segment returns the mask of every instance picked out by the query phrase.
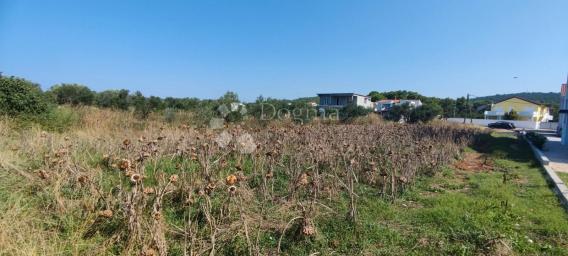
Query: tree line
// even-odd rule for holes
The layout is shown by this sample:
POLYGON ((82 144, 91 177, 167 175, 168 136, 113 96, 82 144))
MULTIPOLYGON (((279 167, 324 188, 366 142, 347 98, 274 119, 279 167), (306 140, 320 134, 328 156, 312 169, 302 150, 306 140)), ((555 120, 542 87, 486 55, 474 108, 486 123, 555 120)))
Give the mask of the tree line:
MULTIPOLYGON (((0 80, 0 114, 12 116, 32 115, 48 112, 56 105, 87 106, 93 106, 126 111, 131 109, 139 118, 146 118, 153 112, 165 111, 169 109, 195 111, 197 116, 201 115, 205 117, 216 114, 217 109, 220 105, 240 102, 237 94, 233 92, 228 92, 218 99, 200 99, 193 97, 179 98, 169 97, 145 96, 139 91, 131 92, 125 89, 108 90, 97 92, 84 85, 72 83, 64 83, 55 85, 44 92, 38 84, 25 79, 12 76, 2 76, 0 80)), ((384 99, 417 99, 422 101, 424 105, 416 109, 405 106, 398 106, 392 109, 384 118, 391 120, 398 120, 402 117, 409 122, 426 122, 439 116, 444 117, 462 117, 467 115, 474 118, 483 116, 483 107, 490 102, 474 101, 468 104, 463 96, 457 99, 445 98, 427 97, 412 91, 399 90, 383 92, 373 91, 368 94, 373 102, 384 99)), ((320 113, 312 111, 314 107, 309 104, 318 101, 316 97, 301 98, 294 100, 267 98, 259 96, 255 102, 246 104, 246 114, 262 119, 263 111, 263 105, 269 104, 276 109, 285 109, 291 113, 298 113, 302 121, 307 121, 320 113)), ((337 114, 343 120, 367 114, 371 111, 355 106, 347 106, 337 114)), ((223 117, 234 121, 241 120, 243 112, 237 112, 223 117)))

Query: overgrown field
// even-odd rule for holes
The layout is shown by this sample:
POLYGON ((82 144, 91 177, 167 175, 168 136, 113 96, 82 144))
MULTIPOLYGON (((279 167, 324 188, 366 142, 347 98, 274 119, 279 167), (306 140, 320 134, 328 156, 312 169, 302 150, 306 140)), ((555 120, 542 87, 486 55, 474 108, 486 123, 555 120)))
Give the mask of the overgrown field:
POLYGON ((14 129, 10 119, 0 123, 0 211, 0 254, 15 255, 253 255, 364 254, 368 255, 447 254, 456 255, 567 254, 568 221, 566 215, 546 183, 525 144, 513 137, 489 135, 473 128, 440 124, 423 124, 409 125, 381 122, 354 124, 312 124, 303 126, 280 122, 259 126, 244 123, 219 130, 197 129, 184 125, 173 125, 155 121, 139 122, 124 112, 94 111, 82 117, 81 125, 63 133, 49 133, 38 128, 14 129))

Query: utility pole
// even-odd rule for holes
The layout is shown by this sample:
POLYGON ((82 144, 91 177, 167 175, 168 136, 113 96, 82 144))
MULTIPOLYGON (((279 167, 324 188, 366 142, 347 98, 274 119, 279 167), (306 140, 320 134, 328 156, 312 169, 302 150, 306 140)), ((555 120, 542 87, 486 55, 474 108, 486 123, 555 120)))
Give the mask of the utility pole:
MULTIPOLYGON (((468 92, 466 99, 466 103, 467 113, 464 117, 464 119, 463 123, 465 124, 466 122, 467 116, 471 115, 470 114, 469 101, 470 95, 468 92)), ((472 121, 471 119, 470 122, 472 121)))

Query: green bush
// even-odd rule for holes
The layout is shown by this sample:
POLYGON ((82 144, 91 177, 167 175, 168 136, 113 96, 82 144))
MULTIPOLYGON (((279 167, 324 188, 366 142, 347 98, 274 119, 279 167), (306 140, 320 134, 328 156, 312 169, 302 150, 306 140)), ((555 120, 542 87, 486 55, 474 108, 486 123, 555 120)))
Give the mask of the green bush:
POLYGON ((547 139, 544 135, 536 133, 531 131, 532 132, 527 132, 526 135, 525 135, 528 140, 532 142, 533 145, 540 149, 543 149, 544 146, 547 141, 547 139))
POLYGON ((365 116, 372 112, 372 110, 370 109, 365 108, 361 106, 358 106, 354 104, 349 104, 341 109, 340 112, 340 117, 342 121, 349 121, 357 117, 360 117, 365 116))
POLYGON ((503 119, 506 120, 519 120, 520 118, 518 114, 515 110, 511 110, 511 111, 504 114, 503 119))
POLYGON ((77 84, 61 84, 52 86, 47 93, 59 104, 85 105, 89 105, 93 104, 95 97, 95 92, 91 90, 86 86, 81 85, 77 84))
POLYGON ((134 113, 137 118, 142 119, 147 119, 150 114, 152 110, 150 105, 148 99, 145 98, 141 92, 137 91, 131 98, 132 104, 134 107, 134 113))
POLYGON ((50 108, 49 102, 38 85, 24 79, 15 77, 0 77, 0 114, 15 117, 20 117, 30 115, 38 115, 47 113, 50 108))
POLYGON ((396 105, 394 106, 385 113, 383 117, 387 120, 391 121, 398 122, 403 118, 406 118, 409 114, 411 110, 410 106, 407 104, 404 104, 400 105, 396 105))
POLYGON ((434 119, 439 115, 442 113, 442 109, 439 105, 433 104, 427 104, 429 105, 424 105, 417 107, 409 112, 408 120, 406 120, 410 123, 414 123, 421 122, 425 123, 430 121, 434 119))

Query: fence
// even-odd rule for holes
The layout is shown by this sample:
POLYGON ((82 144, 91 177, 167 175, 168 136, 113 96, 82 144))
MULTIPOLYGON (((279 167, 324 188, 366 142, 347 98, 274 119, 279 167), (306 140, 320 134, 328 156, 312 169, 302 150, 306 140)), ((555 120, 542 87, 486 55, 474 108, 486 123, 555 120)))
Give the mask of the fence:
MULTIPOLYGON (((558 122, 540 122, 528 121, 506 120, 512 123, 518 128, 533 129, 550 129, 555 130, 558 125, 558 122)), ((472 124, 482 126, 486 126, 491 123, 497 122, 499 120, 479 119, 466 119, 466 124, 472 124)), ((448 118, 447 121, 454 123, 463 123, 464 119, 462 118, 448 118)))

